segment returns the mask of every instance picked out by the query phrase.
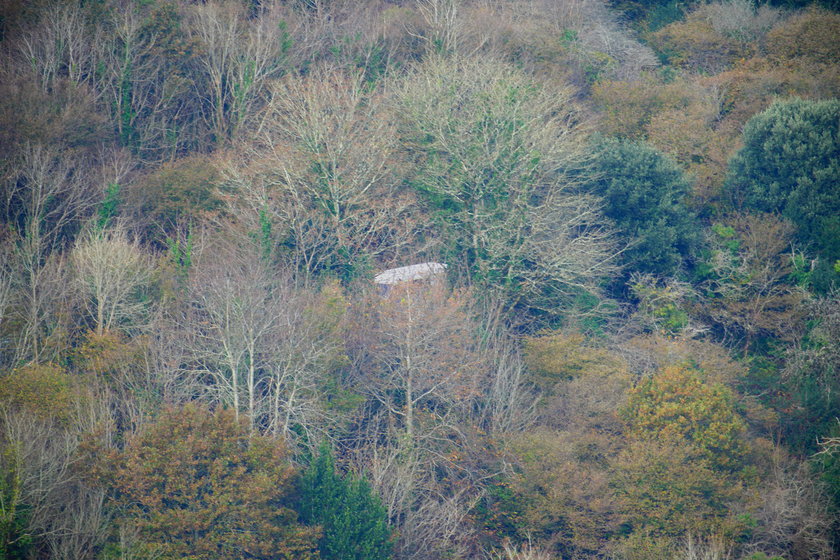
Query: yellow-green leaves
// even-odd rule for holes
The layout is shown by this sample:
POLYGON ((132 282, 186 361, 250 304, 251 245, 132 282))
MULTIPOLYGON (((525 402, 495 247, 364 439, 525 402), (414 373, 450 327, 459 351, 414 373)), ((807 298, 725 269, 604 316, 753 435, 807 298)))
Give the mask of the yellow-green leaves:
POLYGON ((654 439, 680 443, 693 448, 713 467, 731 471, 737 469, 745 449, 741 439, 746 426, 734 407, 734 399, 731 390, 719 383, 708 383, 703 380, 701 372, 685 366, 670 366, 640 383, 631 393, 630 402, 623 412, 630 425, 631 433, 640 439, 654 439))

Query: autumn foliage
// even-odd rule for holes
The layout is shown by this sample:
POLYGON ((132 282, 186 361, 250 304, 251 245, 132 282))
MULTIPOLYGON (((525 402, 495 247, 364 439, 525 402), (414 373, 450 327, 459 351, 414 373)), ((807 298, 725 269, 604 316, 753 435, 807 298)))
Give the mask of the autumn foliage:
POLYGON ((276 558, 303 559, 316 557, 314 550, 318 531, 305 528, 296 522, 297 514, 283 504, 292 489, 293 467, 287 462, 282 444, 258 436, 250 437, 246 428, 227 411, 212 412, 193 404, 182 408, 164 410, 159 419, 128 440, 123 451, 100 451, 96 454, 92 482, 108 489, 120 512, 119 525, 137 531, 139 541, 133 544, 137 549, 160 558, 276 558))
POLYGON ((840 237, 838 112, 840 15, 836 1, 643 0, 9 0, 0 3, 0 559, 49 560, 391 558, 395 560, 518 559, 831 559, 840 551, 838 448, 840 237), (425 263, 431 276, 406 282, 382 272, 425 263))

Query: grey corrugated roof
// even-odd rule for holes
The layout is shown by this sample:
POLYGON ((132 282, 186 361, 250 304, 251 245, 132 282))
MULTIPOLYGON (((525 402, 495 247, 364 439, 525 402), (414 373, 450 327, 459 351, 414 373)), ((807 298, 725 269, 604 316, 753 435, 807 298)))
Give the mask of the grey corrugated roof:
POLYGON ((424 280, 445 272, 447 265, 442 263, 432 262, 427 262, 386 270, 375 276, 374 283, 382 285, 394 285, 406 282, 418 280, 424 280))

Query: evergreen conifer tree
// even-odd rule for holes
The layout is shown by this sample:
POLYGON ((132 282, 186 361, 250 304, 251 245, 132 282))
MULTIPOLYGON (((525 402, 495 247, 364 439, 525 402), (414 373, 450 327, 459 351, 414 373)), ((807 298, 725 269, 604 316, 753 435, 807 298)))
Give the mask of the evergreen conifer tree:
POLYGON ((301 480, 301 492, 300 513, 302 521, 308 524, 322 526, 323 532, 318 546, 322 560, 369 560, 390 558, 392 546, 390 530, 385 509, 366 481, 352 476, 342 477, 336 472, 333 455, 328 445, 322 445, 318 454, 304 473, 301 480))

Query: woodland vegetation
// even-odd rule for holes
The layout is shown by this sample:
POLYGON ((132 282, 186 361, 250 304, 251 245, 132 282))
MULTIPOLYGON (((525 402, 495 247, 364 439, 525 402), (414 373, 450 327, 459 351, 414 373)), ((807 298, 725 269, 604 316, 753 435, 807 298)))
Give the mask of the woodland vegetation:
POLYGON ((837 558, 840 553, 840 7, 836 1, 655 0, 1 0, 0 5, 0 559, 437 559, 796 560, 837 558), (372 282, 382 270, 422 262, 447 263, 445 281, 398 286, 384 297, 372 282))

